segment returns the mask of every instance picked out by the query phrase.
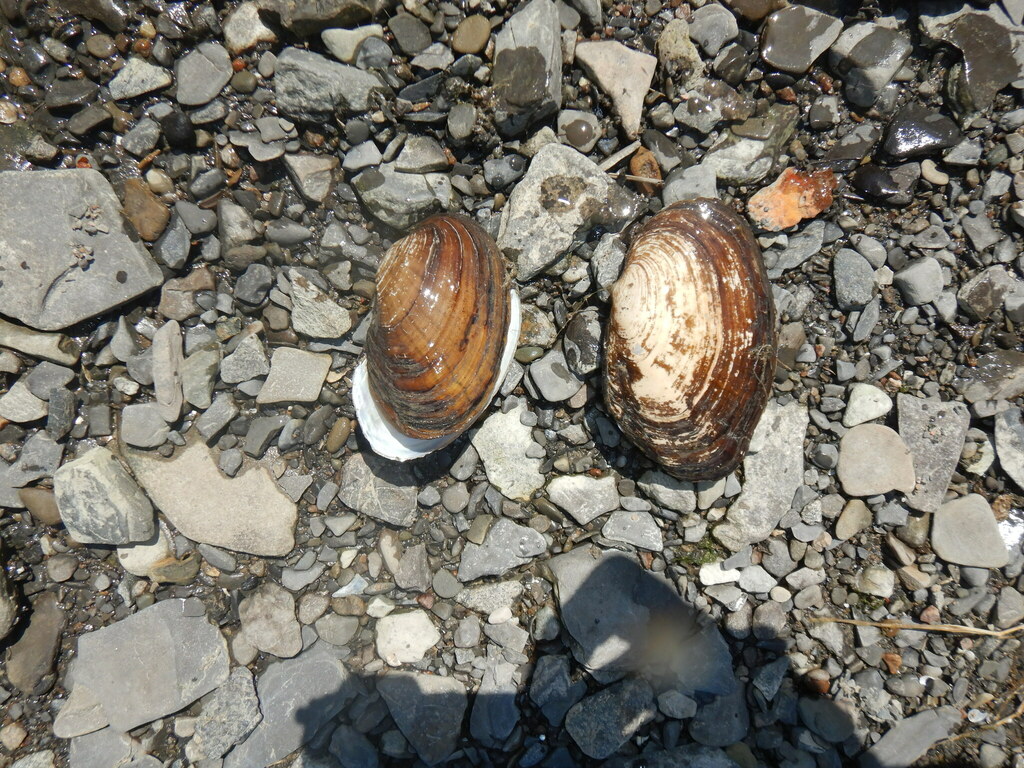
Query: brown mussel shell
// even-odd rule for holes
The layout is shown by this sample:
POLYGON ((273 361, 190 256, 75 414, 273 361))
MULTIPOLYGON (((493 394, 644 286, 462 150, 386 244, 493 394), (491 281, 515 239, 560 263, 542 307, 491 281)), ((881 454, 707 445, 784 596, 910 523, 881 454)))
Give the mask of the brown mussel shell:
POLYGON ((770 394, 776 363, 776 342, 773 298, 759 248, 747 223, 730 208, 715 200, 704 199, 673 204, 655 215, 634 236, 622 275, 612 288, 612 307, 605 348, 606 405, 627 438, 674 476, 688 480, 716 479, 730 473, 741 461, 770 394))
POLYGON ((402 434, 419 439, 433 439, 458 434, 470 426, 486 409, 501 376, 501 362, 510 320, 509 282, 504 261, 493 239, 476 223, 460 216, 438 215, 426 219, 389 249, 378 271, 376 300, 365 344, 369 390, 385 419, 402 434))

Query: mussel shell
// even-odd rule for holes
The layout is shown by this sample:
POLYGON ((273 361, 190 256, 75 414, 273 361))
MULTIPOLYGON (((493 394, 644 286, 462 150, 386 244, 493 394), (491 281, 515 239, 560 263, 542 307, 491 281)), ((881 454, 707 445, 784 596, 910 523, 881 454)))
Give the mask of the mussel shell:
POLYGON ((508 278, 503 258, 492 238, 477 223, 459 216, 439 215, 426 219, 389 249, 378 271, 376 300, 365 343, 368 389, 383 418, 400 434, 420 440, 435 440, 460 434, 482 415, 501 381, 503 358, 512 312, 508 278))
POLYGON ((663 209, 637 232, 628 253, 624 271, 612 290, 612 308, 605 349, 606 405, 626 437, 674 476, 689 480, 713 479, 729 474, 741 461, 769 397, 776 364, 776 339, 772 294, 758 246, 747 224, 734 211, 714 199, 682 202, 663 209))

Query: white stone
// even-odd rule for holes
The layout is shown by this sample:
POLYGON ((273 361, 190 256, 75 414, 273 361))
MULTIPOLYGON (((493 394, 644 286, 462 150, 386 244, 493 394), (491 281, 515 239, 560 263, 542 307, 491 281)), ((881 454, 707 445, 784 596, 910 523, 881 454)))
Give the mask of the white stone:
POLYGON ((596 478, 585 475, 556 476, 547 486, 547 495, 551 501, 571 516, 581 525, 586 525, 597 517, 618 508, 619 498, 614 477, 610 475, 602 478, 596 478))
POLYGON ((528 501, 536 490, 543 486, 545 479, 540 470, 542 459, 528 457, 527 452, 533 444, 532 428, 522 423, 521 417, 527 410, 526 402, 521 400, 506 413, 498 412, 488 416, 471 440, 482 462, 489 482, 508 498, 520 501, 528 501))
POLYGON ((598 42, 581 42, 576 47, 576 60, 588 74, 609 97, 627 135, 634 139, 639 131, 644 101, 653 78, 657 62, 655 57, 629 48, 617 41, 602 41, 598 42))
POLYGON ((423 659, 427 652, 441 640, 441 636, 426 612, 421 610, 415 610, 398 613, 392 613, 377 620, 376 633, 376 647, 378 655, 390 666, 396 667, 406 663, 413 663, 423 659))
POLYGON ((892 399, 883 391, 874 385, 861 383, 855 383, 850 389, 846 407, 843 418, 843 425, 848 428, 882 417, 892 409, 892 399))

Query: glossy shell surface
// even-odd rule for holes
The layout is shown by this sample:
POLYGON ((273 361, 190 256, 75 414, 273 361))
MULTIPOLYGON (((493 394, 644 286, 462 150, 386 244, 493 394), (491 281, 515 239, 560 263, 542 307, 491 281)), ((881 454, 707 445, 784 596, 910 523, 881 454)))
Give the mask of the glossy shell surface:
POLYGON ((401 460, 417 457, 448 444, 475 422, 487 408, 503 378, 514 350, 519 330, 518 298, 510 289, 504 261, 493 239, 476 223, 463 217, 440 215, 425 220, 389 249, 379 269, 375 304, 365 344, 366 355, 354 378, 354 395, 359 421, 376 452, 401 460), (375 442, 378 427, 388 434, 375 442), (396 441, 406 448, 394 447, 396 441))
POLYGON ((747 224, 732 210, 716 200, 695 200, 670 205, 652 218, 635 234, 622 275, 612 288, 612 307, 605 348, 606 404, 627 438, 674 476, 690 480, 714 479, 729 474, 741 461, 769 397, 776 364, 776 341, 772 295, 759 248, 747 224))

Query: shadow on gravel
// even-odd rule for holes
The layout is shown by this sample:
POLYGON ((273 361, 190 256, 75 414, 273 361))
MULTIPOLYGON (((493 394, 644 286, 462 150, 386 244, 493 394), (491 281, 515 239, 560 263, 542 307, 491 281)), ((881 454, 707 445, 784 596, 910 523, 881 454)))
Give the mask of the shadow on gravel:
POLYGON ((482 679, 479 694, 468 694, 460 680, 414 669, 384 669, 376 673, 349 672, 337 649, 320 641, 295 658, 274 664, 291 666, 289 706, 276 710, 263 673, 257 683, 265 721, 225 759, 224 768, 260 768, 282 758, 303 743, 306 747, 290 764, 304 768, 443 765, 462 766, 609 766, 613 768, 736 768, 723 748, 744 739, 774 749, 762 739, 779 738, 776 722, 800 737, 789 766, 839 766, 851 764, 840 743, 851 738, 855 723, 846 709, 825 697, 800 696, 786 657, 787 641, 779 637, 748 637, 736 659, 712 620, 681 599, 671 582, 644 569, 633 556, 583 547, 543 563, 557 591, 553 598, 558 618, 543 610, 532 619, 535 642, 529 658, 498 644, 506 637, 485 624, 487 655, 462 648, 454 664, 482 679), (833 743, 799 726, 810 719, 833 743), (740 666, 748 683, 736 680, 740 666))

